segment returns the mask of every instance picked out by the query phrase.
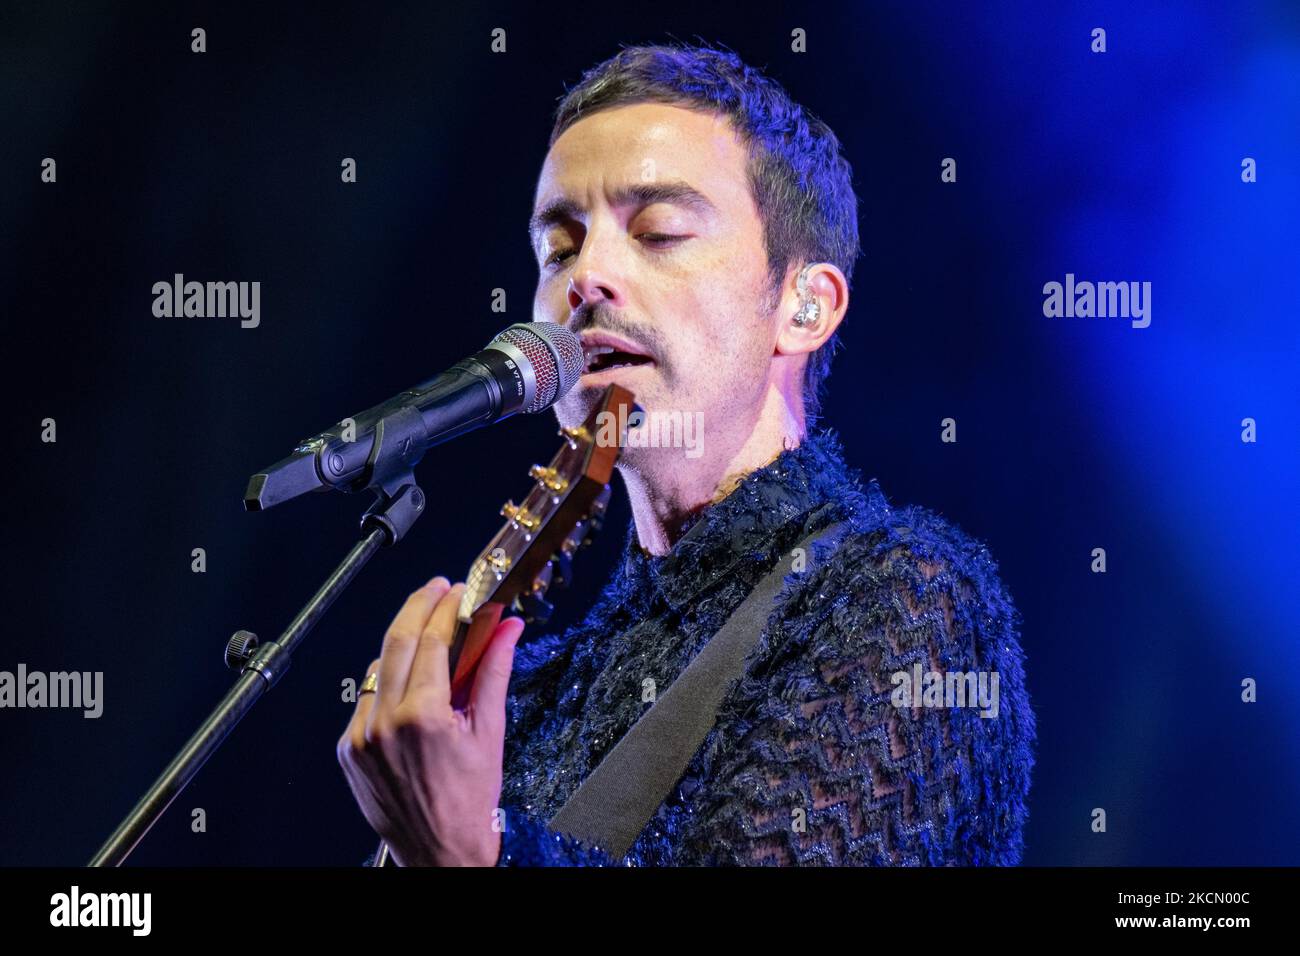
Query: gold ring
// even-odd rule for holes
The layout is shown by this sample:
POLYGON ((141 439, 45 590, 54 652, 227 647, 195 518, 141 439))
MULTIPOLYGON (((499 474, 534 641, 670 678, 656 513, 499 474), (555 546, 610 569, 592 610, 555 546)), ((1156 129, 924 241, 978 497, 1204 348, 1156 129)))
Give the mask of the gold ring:
POLYGON ((377 691, 378 683, 378 673, 374 672, 367 676, 359 688, 358 694, 373 693, 377 691))

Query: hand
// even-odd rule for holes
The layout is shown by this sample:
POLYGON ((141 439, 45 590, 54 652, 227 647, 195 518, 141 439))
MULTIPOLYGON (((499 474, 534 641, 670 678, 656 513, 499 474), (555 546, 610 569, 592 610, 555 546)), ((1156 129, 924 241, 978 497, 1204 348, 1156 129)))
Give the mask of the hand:
POLYGON ((516 644, 525 626, 519 617, 501 619, 476 670, 466 710, 451 707, 448 656, 464 586, 438 576, 410 595, 385 634, 380 658, 372 663, 366 674, 378 672, 378 692, 360 695, 352 720, 338 742, 337 756, 366 820, 389 845, 394 861, 400 866, 494 866, 500 854, 501 834, 493 826, 501 790, 507 689, 516 644))

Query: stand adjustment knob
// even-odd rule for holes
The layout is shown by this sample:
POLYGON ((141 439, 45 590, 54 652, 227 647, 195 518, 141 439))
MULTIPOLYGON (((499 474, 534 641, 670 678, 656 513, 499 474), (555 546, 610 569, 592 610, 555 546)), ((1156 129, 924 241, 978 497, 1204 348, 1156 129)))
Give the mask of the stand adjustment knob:
POLYGON ((253 655, 259 645, 259 639, 254 633, 246 630, 238 630, 229 640, 225 649, 225 662, 228 668, 240 673, 253 655))

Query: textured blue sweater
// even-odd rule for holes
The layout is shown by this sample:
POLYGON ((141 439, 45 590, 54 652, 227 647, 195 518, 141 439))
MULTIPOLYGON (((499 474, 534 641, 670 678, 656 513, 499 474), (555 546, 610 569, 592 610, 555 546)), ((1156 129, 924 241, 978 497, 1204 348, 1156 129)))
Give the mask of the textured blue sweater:
POLYGON ((500 866, 863 865, 1006 865, 1020 862, 1036 725, 1025 687, 1018 615, 986 547, 924 508, 890 506, 874 479, 865 485, 845 464, 837 435, 823 430, 749 476, 728 496, 700 512, 667 556, 649 556, 629 525, 623 559, 582 625, 518 645, 511 682, 501 804, 506 816, 500 866), (662 694, 770 567, 809 532, 845 520, 851 524, 837 544, 818 548, 805 573, 788 577, 772 617, 723 703, 720 717, 679 782, 622 860, 545 825, 645 709, 647 680, 662 694), (996 692, 996 708, 956 695, 957 675, 973 690, 979 672, 996 692))

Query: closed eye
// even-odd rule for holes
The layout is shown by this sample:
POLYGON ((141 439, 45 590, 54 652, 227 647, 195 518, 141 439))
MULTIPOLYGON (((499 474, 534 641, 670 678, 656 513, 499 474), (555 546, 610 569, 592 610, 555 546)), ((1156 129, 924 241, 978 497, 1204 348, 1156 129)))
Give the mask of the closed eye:
POLYGON ((656 244, 665 243, 672 243, 687 238, 687 236, 679 235, 670 235, 654 233, 644 233, 636 238, 646 239, 656 244))
MULTIPOLYGON (((674 235, 654 233, 639 234, 636 238, 646 241, 657 249, 664 249, 690 237, 685 235, 674 235)), ((573 249, 559 249, 554 252, 545 260, 544 265, 549 267, 560 263, 564 257, 575 254, 573 249)))

